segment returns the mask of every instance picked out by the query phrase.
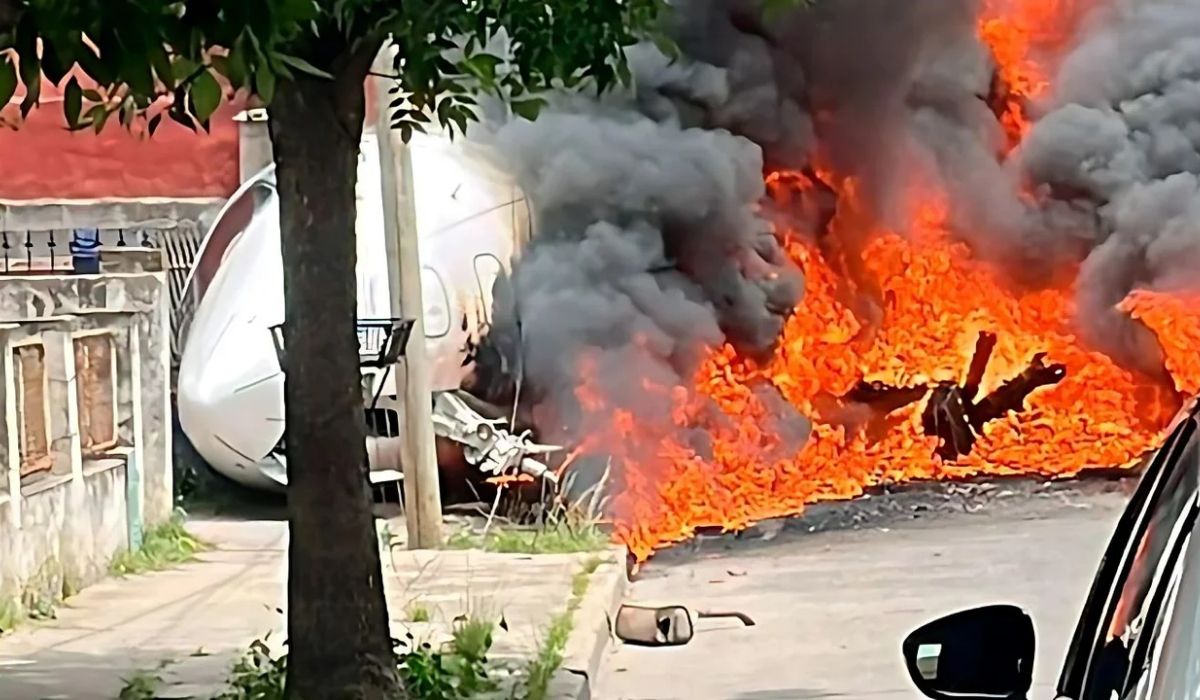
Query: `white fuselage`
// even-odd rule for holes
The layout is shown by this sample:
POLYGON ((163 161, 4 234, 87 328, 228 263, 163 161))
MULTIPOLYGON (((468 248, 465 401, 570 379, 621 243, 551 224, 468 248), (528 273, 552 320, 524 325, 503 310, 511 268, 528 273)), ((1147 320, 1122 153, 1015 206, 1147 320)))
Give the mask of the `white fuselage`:
MULTIPOLYGON (((180 425, 200 455, 217 471, 250 487, 277 490, 287 483, 282 456, 273 452, 285 433, 283 381, 271 329, 284 321, 284 307, 279 210, 272 166, 245 183, 220 211, 200 250, 184 291, 182 353, 176 390, 180 425)), ((528 234, 528 213, 518 189, 467 144, 436 136, 417 135, 410 147, 421 266, 425 341, 435 391, 457 388, 468 368, 463 365, 469 338, 476 337, 490 315, 492 285, 497 274, 509 268, 512 257, 528 234)), ((358 181, 358 315, 363 320, 403 316, 392 312, 378 157, 373 133, 364 136, 358 181)), ((382 389, 385 397, 397 393, 390 378, 382 389)))

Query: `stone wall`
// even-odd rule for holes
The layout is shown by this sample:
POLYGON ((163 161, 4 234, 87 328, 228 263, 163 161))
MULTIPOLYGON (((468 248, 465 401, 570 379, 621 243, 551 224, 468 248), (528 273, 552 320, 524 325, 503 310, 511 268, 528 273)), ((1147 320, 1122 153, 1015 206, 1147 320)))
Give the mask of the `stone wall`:
MULTIPOLYGON (((70 594, 104 576, 114 555, 139 544, 142 531, 170 520, 173 508, 171 450, 169 294, 164 270, 84 275, 0 276, 0 412, 4 434, 0 442, 0 616, 0 624, 15 611, 25 613, 70 594), (17 353, 35 346, 43 353, 44 425, 52 460, 27 475, 30 463, 22 448, 29 426, 27 377, 22 376, 17 353), (84 336, 103 336, 111 349, 111 399, 98 409, 83 390, 76 365, 84 336), (111 440, 84 448, 81 430, 81 411, 92 417, 99 410, 112 411, 111 440)), ((154 266, 146 251, 134 249, 128 252, 132 265, 114 264, 117 269, 142 269, 154 266)), ((104 251, 110 260, 122 253, 104 251)))
POLYGON ((68 244, 75 229, 96 229, 103 246, 129 250, 135 247, 148 247, 163 251, 172 306, 172 330, 177 329, 180 320, 179 313, 185 283, 204 236, 224 201, 220 199, 171 200, 167 199, 143 199, 126 201, 10 202, 0 201, 0 273, 18 274, 25 269, 52 269, 69 270, 71 266, 68 244))

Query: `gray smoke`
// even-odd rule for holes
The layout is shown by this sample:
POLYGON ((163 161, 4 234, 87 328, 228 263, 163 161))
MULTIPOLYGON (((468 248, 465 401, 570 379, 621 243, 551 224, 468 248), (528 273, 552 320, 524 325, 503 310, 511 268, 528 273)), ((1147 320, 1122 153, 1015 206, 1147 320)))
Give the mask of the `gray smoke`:
MULTIPOLYGON (((636 112, 632 94, 624 101, 611 97, 601 104, 562 99, 535 122, 516 120, 503 125, 491 137, 498 158, 512 169, 533 206, 537 237, 524 251, 500 300, 491 340, 520 372, 540 399, 557 409, 555 430, 580 431, 570 412, 585 356, 593 362, 593 376, 610 406, 633 410, 641 417, 660 421, 670 414, 669 397, 646 389, 643 382, 667 388, 686 382, 702 350, 732 339, 750 352, 770 350, 802 288, 802 278, 783 253, 769 225, 754 211, 764 192, 761 151, 753 142, 722 130, 687 128, 674 119, 655 120, 636 112)), ((712 89, 722 91, 722 78, 716 75, 712 89)))
POLYGON ((1085 255, 1078 282, 1078 312, 1082 337, 1131 367, 1152 375, 1162 374, 1161 353, 1149 331, 1113 308, 1132 290, 1139 288, 1173 291, 1197 288, 1196 264, 1200 261, 1200 34, 1200 5, 1192 0, 1145 0, 1113 3, 1067 57, 1056 80, 1056 96, 1046 116, 1036 124, 1017 156, 1026 176, 1049 192, 1068 193, 1089 216, 1092 245, 1085 255))

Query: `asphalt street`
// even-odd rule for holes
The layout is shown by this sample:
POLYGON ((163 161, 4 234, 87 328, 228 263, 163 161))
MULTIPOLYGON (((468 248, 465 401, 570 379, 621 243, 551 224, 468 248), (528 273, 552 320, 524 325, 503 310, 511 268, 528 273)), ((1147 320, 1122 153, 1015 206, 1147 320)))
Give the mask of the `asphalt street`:
POLYGON ((938 487, 922 493, 880 497, 838 507, 836 514, 795 521, 739 538, 713 538, 660 554, 643 568, 633 586, 629 601, 683 604, 696 609, 735 609, 749 614, 758 624, 749 628, 725 621, 703 621, 689 646, 672 648, 618 647, 607 657, 596 696, 608 700, 785 700, 815 698, 918 698, 905 672, 899 650, 906 633, 926 621, 955 610, 995 602, 1015 603, 1030 612, 1037 626, 1039 647, 1032 698, 1053 698, 1054 685, 1071 631, 1107 538, 1127 496, 1128 482, 1098 485, 991 484, 974 487, 938 487))

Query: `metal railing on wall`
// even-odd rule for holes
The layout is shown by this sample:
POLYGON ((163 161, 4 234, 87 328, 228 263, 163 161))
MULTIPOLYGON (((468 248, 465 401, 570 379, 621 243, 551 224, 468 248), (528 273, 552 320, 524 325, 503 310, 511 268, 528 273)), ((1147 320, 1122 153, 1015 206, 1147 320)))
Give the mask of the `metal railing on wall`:
POLYGON ((87 266, 89 250, 101 247, 142 247, 163 249, 167 259, 167 275, 171 306, 172 356, 176 364, 179 358, 179 335, 181 323, 181 309, 184 287, 193 262, 202 242, 204 231, 201 222, 179 221, 172 228, 62 229, 48 230, 0 231, 0 276, 87 273, 94 273, 96 268, 87 266))

